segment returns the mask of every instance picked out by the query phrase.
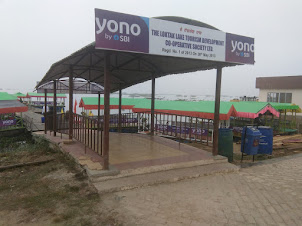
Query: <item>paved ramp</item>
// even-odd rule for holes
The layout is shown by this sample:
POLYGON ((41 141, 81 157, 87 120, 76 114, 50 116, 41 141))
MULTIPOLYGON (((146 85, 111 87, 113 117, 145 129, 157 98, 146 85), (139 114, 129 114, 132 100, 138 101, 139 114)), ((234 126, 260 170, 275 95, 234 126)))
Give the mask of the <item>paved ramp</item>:
POLYGON ((28 111, 23 113, 22 114, 22 118, 24 119, 27 130, 32 131, 40 131, 44 130, 44 123, 41 122, 41 118, 44 115, 36 113, 31 110, 28 111))

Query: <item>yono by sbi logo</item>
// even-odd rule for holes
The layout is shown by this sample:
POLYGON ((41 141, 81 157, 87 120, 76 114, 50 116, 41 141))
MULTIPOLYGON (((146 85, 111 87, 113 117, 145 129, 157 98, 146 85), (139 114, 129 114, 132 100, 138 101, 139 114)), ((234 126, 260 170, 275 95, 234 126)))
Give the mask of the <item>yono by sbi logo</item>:
POLYGON ((119 32, 120 34, 124 34, 129 35, 130 33, 135 36, 139 36, 141 32, 141 29, 139 25, 137 24, 132 24, 130 25, 126 22, 118 22, 114 20, 111 20, 103 19, 101 24, 100 18, 96 17, 96 22, 98 29, 96 32, 98 34, 102 33, 104 30, 106 26, 108 30, 109 31, 113 33, 119 32))
POLYGON ((248 52, 254 52, 254 44, 252 44, 245 42, 244 43, 240 41, 239 42, 237 41, 232 41, 234 40, 231 41, 232 47, 231 53, 232 52, 233 52, 237 50, 239 51, 248 52))

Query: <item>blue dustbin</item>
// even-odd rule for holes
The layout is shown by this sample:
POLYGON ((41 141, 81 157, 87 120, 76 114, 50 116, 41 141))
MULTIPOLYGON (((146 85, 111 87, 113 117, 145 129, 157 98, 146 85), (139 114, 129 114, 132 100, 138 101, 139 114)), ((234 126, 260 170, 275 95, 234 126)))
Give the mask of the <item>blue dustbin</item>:
POLYGON ((259 146, 258 154, 266 154, 271 155, 273 150, 273 130, 271 127, 263 126, 259 126, 258 129, 261 132, 262 136, 260 137, 259 146))
POLYGON ((260 131, 256 128, 252 127, 247 126, 249 127, 244 127, 242 131, 241 142, 241 152, 246 154, 249 155, 254 155, 258 154, 259 144, 260 139, 261 135, 260 131))
POLYGON ((45 123, 45 117, 41 117, 41 122, 44 123, 45 123))

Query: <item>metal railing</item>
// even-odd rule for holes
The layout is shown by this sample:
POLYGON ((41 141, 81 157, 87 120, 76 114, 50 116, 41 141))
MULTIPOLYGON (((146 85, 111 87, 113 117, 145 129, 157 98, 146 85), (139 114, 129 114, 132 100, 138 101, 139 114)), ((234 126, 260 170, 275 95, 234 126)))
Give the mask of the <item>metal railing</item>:
MULTIPOLYGON (((213 141, 213 120, 204 119, 196 117, 184 116, 159 112, 155 112, 154 131, 156 134, 170 137, 180 140, 186 140, 196 142, 205 142, 207 145, 213 141)), ((100 116, 100 120, 96 117, 91 117, 75 114, 73 114, 73 128, 72 132, 73 138, 85 145, 85 151, 87 146, 102 157, 103 153, 102 143, 103 137, 103 116, 100 116)), ((133 129, 136 132, 151 131, 151 112, 145 112, 141 113, 128 113, 122 114, 121 123, 122 132, 126 130, 129 132, 129 128, 133 129)), ((56 132, 63 134, 69 134, 69 114, 57 114, 56 123, 56 132)), ((109 124, 111 131, 118 131, 119 125, 119 114, 110 115, 109 124)), ((54 131, 53 116, 52 114, 48 114, 45 120, 46 128, 50 133, 54 131)))
MULTIPOLYGON (((213 141, 213 120, 209 119, 206 119, 195 117, 172 114, 160 112, 155 112, 155 118, 154 133, 162 135, 176 138, 178 139, 191 141, 196 142, 205 142, 207 145, 213 141)), ((138 131, 151 131, 151 112, 145 112, 141 113, 138 113, 138 131)))
POLYGON ((85 147, 88 147, 97 153, 101 155, 103 154, 102 151, 102 121, 98 122, 97 118, 93 118, 85 116, 74 114, 73 115, 74 118, 73 123, 73 138, 77 140, 85 145, 85 147))
MULTIPOLYGON (((100 120, 98 128, 98 122, 97 118, 87 117, 89 116, 84 116, 76 114, 73 114, 73 127, 72 134, 73 138, 85 145, 85 150, 87 146, 88 147, 98 154, 102 155, 102 120, 100 120)), ((57 114, 56 122, 56 126, 55 131, 61 133, 61 138, 63 134, 69 134, 69 114, 63 114, 57 114)), ((46 116, 46 128, 50 133, 54 131, 53 115, 50 114, 46 116)))

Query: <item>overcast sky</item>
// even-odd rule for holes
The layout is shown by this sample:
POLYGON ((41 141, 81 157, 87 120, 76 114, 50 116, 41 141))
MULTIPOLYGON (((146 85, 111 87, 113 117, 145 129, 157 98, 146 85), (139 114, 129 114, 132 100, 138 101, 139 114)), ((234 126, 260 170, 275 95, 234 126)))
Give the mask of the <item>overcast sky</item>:
MULTIPOLYGON (((52 64, 77 50, 94 41, 94 8, 97 8, 147 17, 164 16, 177 16, 189 18, 207 23, 223 31, 255 38, 255 65, 246 65, 223 69, 222 94, 240 96, 247 95, 251 96, 258 95, 258 91, 255 87, 256 77, 297 75, 302 75, 302 50, 301 43, 302 31, 301 27, 302 17, 302 0, 296 0, 196 0, 154 0, 150 1, 138 0, 118 0, 112 1, 94 0, 0 0, 0 74, 1 78, 0 89, 18 89, 23 92, 33 90, 37 81, 41 80, 52 64)), ((212 70, 178 75, 171 75, 156 80, 156 93, 177 94, 213 95, 215 91, 216 71, 212 70)), ((142 93, 151 92, 151 83, 147 82, 126 89, 126 92, 137 92, 142 93)))

